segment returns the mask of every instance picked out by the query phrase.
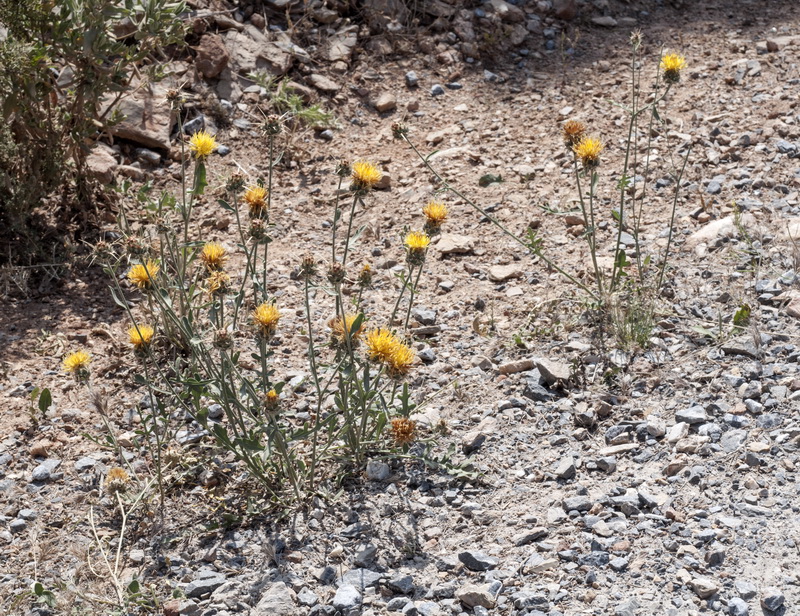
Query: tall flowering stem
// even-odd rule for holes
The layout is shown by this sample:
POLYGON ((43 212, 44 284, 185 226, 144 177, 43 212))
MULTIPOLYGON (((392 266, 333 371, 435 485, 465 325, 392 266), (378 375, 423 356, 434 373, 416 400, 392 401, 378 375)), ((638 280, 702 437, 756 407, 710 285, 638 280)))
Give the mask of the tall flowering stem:
POLYGON ((488 220, 504 234, 525 248, 533 252, 549 267, 559 273, 596 300, 600 299, 592 290, 539 251, 530 242, 507 229, 500 221, 452 185, 430 164, 429 157, 424 156, 408 137, 407 132, 396 133, 407 143, 429 171, 435 176, 447 191, 451 192, 459 197, 488 220))

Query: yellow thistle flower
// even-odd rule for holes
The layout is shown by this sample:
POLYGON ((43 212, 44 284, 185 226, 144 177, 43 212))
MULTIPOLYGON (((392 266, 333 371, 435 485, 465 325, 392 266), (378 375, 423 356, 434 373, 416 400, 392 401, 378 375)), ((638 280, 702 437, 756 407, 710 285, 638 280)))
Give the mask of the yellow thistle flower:
POLYGON ((568 148, 572 148, 579 143, 584 138, 586 130, 586 126, 581 122, 573 120, 566 121, 562 128, 562 132, 564 143, 568 148))
POLYGON ((277 410, 280 403, 280 399, 279 395, 274 388, 270 389, 264 397, 264 406, 267 412, 273 412, 277 410))
POLYGON ((228 289, 230 282, 230 276, 223 271, 218 270, 216 271, 212 271, 206 280, 206 290, 209 295, 216 296, 225 293, 228 289))
POLYGON ((204 245, 200 255, 200 259, 204 264, 208 270, 216 270, 221 269, 228 258, 225 248, 220 244, 216 242, 209 242, 204 245))
POLYGON ((279 311, 275 305, 266 302, 261 304, 253 311, 252 316, 254 323, 257 327, 261 336, 268 338, 274 334, 279 320, 281 316, 279 311))
POLYGON ((664 72, 664 80, 671 84, 677 83, 680 79, 680 71, 687 66, 684 56, 677 54, 667 54, 662 57, 660 65, 664 72))
POLYGON ((267 189, 258 185, 247 187, 243 197, 249 208, 249 213, 252 218, 260 218, 266 214, 268 205, 267 201, 268 193, 267 189))
POLYGON ((416 436, 416 422, 413 421, 405 417, 399 417, 391 420, 390 430, 392 439, 399 445, 407 445, 414 441, 416 436))
POLYGON ((153 327, 144 324, 132 327, 128 331, 130 342, 136 351, 144 350, 151 342, 155 332, 153 327))
POLYGON ((359 314, 346 314, 344 318, 333 318, 329 320, 328 324, 332 331, 332 340, 335 345, 343 345, 346 341, 349 333, 351 342, 356 342, 362 333, 363 327, 363 320, 357 330, 353 332, 353 326, 359 314))
POLYGON ((218 147, 214 136, 204 130, 195 133, 190 139, 190 149, 196 160, 201 161, 205 160, 218 147))
POLYGON ((353 189, 366 191, 371 189, 382 179, 382 172, 373 164, 364 160, 358 160, 352 164, 351 170, 352 176, 353 189))
POLYGON ((382 328, 378 328, 367 333, 366 337, 367 355, 370 359, 384 363, 389 361, 397 346, 401 343, 393 333, 386 329, 382 328))
POLYGON ((371 266, 365 262, 359 274, 358 279, 358 283, 362 288, 370 286, 372 284, 373 276, 373 272, 371 266))
POLYGON ((407 234, 404 241, 406 248, 410 251, 423 251, 430 245, 430 238, 425 232, 413 231, 407 234))
POLYGON ((123 492, 125 491, 130 480, 128 473, 122 467, 112 467, 108 472, 105 482, 105 486, 109 493, 123 492))
POLYGON ((446 221, 448 214, 448 209, 444 203, 436 200, 431 200, 423 209, 423 214, 425 215, 427 222, 438 226, 446 221))
POLYGON ((89 364, 91 361, 91 356, 86 351, 80 350, 68 355, 63 361, 63 367, 65 371, 76 376, 80 376, 87 373, 89 364))
POLYGON ((137 264, 132 266, 127 275, 128 280, 140 289, 150 289, 155 278, 160 269, 159 264, 149 259, 145 264, 137 264))
POLYGON ((585 137, 573 147, 574 154, 581 160, 584 167, 591 168, 599 165, 600 159, 600 155, 604 147, 601 141, 595 138, 589 137, 585 137))
POLYGON ((385 362, 389 375, 393 377, 401 377, 408 373, 416 357, 414 351, 408 346, 398 340, 396 345, 392 351, 390 356, 385 362))

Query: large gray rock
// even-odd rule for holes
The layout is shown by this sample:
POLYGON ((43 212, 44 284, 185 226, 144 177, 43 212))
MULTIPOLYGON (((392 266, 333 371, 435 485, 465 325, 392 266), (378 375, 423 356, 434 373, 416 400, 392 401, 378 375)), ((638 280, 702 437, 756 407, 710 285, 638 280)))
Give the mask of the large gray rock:
POLYGON ((295 595, 294 591, 283 582, 277 582, 271 586, 263 595, 259 602, 250 613, 250 616, 291 616, 295 614, 299 614, 294 601, 295 595))
MULTIPOLYGON (((166 150, 170 149, 170 134, 176 118, 166 98, 166 90, 159 85, 144 86, 140 87, 134 86, 131 91, 120 99, 114 108, 125 117, 122 121, 111 127, 110 131, 114 136, 132 141, 146 147, 166 150)), ((107 105, 114 101, 107 101, 107 105)))
POLYGON ((354 586, 347 584, 343 584, 337 591, 332 602, 333 607, 344 613, 357 609, 361 603, 361 594, 354 586))

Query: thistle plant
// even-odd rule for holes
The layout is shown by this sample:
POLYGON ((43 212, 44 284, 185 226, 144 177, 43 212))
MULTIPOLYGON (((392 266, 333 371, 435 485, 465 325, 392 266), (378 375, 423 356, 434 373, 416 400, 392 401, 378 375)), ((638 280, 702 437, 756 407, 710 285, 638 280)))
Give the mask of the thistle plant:
POLYGON ((658 254, 645 254, 641 240, 641 227, 648 197, 648 182, 653 172, 653 134, 663 123, 660 112, 671 90, 679 84, 686 60, 678 54, 662 54, 649 97, 642 94, 642 76, 644 69, 639 55, 642 39, 637 31, 631 37, 631 98, 628 106, 620 105, 628 117, 628 122, 623 165, 615 184, 619 196, 618 207, 611 215, 611 220, 598 206, 601 179, 604 175, 602 161, 605 145, 599 136, 593 135, 582 121, 568 120, 562 127, 563 143, 573 160, 573 172, 583 225, 582 237, 586 241, 592 269, 585 275, 570 272, 547 254, 544 239, 532 228, 524 235, 508 228, 439 173, 411 140, 406 127, 398 124, 393 126, 394 137, 405 141, 439 182, 443 193, 452 192, 481 214, 507 236, 538 257, 549 269, 557 272, 587 295, 591 302, 612 318, 622 344, 628 345, 632 342, 625 332, 637 331, 636 344, 649 337, 640 333, 645 322, 651 323, 657 300, 663 286, 668 264, 677 205, 683 175, 691 148, 687 147, 678 161, 671 160, 669 172, 674 181, 668 225, 669 232, 665 248, 658 254), (604 238, 599 230, 601 222, 610 224, 613 231, 613 264, 609 272, 598 257, 599 250, 604 247, 604 238), (623 231, 633 237, 635 265, 631 261, 623 243, 623 231), (620 318, 635 318, 641 322, 634 325, 616 322, 620 318), (633 312, 620 309, 626 305, 637 306, 633 312), (636 302, 630 302, 632 293, 636 296, 636 302))
MULTIPOLYGON (((275 233, 271 220, 272 183, 280 157, 275 155, 276 139, 281 133, 280 119, 268 118, 265 127, 270 166, 265 178, 248 179, 238 174, 223 182, 225 195, 216 204, 235 215, 238 243, 233 251, 220 242, 191 238, 194 203, 204 195, 209 171, 213 172, 214 136, 198 133, 189 142, 192 178, 184 177, 180 196, 139 199, 141 211, 151 223, 136 242, 130 234, 124 252, 106 261, 115 298, 133 324, 128 333, 140 373, 136 380, 155 401, 153 414, 141 418, 152 462, 161 477, 163 455, 185 417, 216 446, 233 453, 276 505, 302 500, 325 485, 359 471, 370 457, 422 453, 412 446, 419 434, 409 416, 414 407, 407 380, 417 360, 407 335, 412 307, 420 288, 430 238, 446 223, 447 209, 442 202, 431 202, 424 207, 424 230, 405 234, 406 271, 400 275, 398 295, 390 314, 366 314, 361 303, 373 284, 373 268, 354 259, 355 241, 360 235, 358 216, 381 177, 381 171, 366 159, 338 165, 329 261, 309 253, 298 265, 307 345, 304 358, 313 384, 307 414, 296 414, 284 383, 277 379, 274 343, 282 333, 286 309, 269 292, 269 247, 275 233), (144 300, 134 309, 125 297, 124 283, 144 300), (223 417, 211 417, 210 406, 220 405, 223 417), (329 314, 319 322, 316 299, 329 314), (340 202, 341 195, 349 193, 347 206, 340 202)), ((132 212, 123 212, 119 224, 128 232, 132 212)))

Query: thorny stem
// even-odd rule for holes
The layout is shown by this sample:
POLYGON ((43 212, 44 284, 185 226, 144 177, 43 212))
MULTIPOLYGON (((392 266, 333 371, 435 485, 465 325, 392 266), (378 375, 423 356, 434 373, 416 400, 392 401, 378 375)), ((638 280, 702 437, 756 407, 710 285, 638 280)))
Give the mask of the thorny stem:
MULTIPOLYGON (((586 231, 586 237, 589 247, 595 275, 597 281, 599 297, 604 297, 602 280, 603 274, 599 267, 596 256, 596 231, 594 219, 593 202, 594 182, 590 180, 590 200, 588 214, 580 179, 580 174, 576 156, 574 156, 574 166, 575 176, 579 199, 586 231)), ((595 173, 592 173, 593 178, 595 173)))
POLYGON ((413 285, 410 288, 410 295, 404 325, 404 331, 408 329, 408 325, 412 308, 414 302, 416 290, 418 286, 421 276, 423 270, 424 262, 419 265, 419 267, 416 278, 413 285))
POLYGON ((389 325, 391 326, 395 319, 400 303, 405 291, 408 286, 413 274, 413 266, 410 262, 408 265, 408 275, 403 277, 403 286, 400 291, 397 298, 389 320, 389 325))
POLYGON ((551 268, 566 278, 589 295, 595 300, 599 300, 595 293, 569 273, 564 270, 539 251, 534 251, 530 245, 524 240, 510 231, 494 217, 458 190, 450 185, 432 166, 426 157, 424 157, 405 134, 403 138, 422 161, 426 167, 442 184, 446 189, 459 197, 489 220, 494 225, 510 238, 535 254, 546 264, 551 268))
POLYGON ((355 214, 356 205, 360 198, 358 192, 354 196, 350 212, 345 243, 342 260, 342 266, 346 268, 348 254, 351 238, 352 227, 355 214))
POLYGON ((336 246, 337 224, 342 212, 339 207, 341 188, 343 181, 343 176, 339 175, 338 184, 335 197, 335 201, 334 214, 332 226, 332 263, 336 263, 336 246))
POLYGON ((657 295, 661 292, 668 256, 672 241, 674 229, 674 221, 676 213, 678 196, 680 191, 680 185, 692 148, 691 143, 688 148, 680 171, 676 179, 676 187, 674 192, 667 243, 663 257, 661 260, 661 264, 658 281, 655 291, 657 295))

